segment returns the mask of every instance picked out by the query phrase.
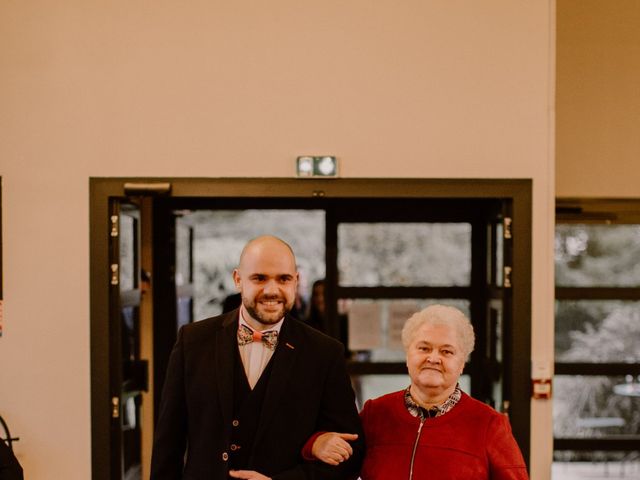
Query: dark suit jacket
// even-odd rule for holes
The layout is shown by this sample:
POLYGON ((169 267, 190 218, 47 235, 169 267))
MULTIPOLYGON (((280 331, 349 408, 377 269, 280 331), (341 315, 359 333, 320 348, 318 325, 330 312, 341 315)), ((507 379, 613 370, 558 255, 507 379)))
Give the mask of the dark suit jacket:
MULTIPOLYGON (((351 479, 360 467, 364 450, 363 434, 349 378, 346 371, 342 344, 287 315, 281 329, 278 345, 271 360, 272 370, 263 405, 248 469, 255 470, 276 480, 295 479, 351 479), (337 468, 317 462, 304 462, 300 454, 305 442, 316 431, 331 431, 359 433, 359 440, 354 443, 354 456, 337 468)), ((159 419, 156 426, 151 471, 151 480, 206 480, 228 479, 228 456, 232 424, 233 400, 233 363, 239 312, 235 310, 226 314, 187 325, 181 329, 171 355, 162 396, 159 419)))

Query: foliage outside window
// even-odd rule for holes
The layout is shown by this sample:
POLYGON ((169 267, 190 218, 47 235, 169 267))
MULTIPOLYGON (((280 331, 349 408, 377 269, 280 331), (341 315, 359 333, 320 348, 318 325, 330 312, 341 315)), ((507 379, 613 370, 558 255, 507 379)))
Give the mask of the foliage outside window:
MULTIPOLYGON (((554 438, 565 441, 563 449, 556 448, 554 457, 558 461, 623 462, 640 459, 640 397, 622 394, 623 386, 640 384, 640 377, 637 373, 640 362, 640 253, 640 225, 619 225, 561 224, 556 226, 555 249, 556 303, 555 335, 556 375, 554 382, 554 438), (601 448, 606 440, 625 441, 618 451, 596 448, 580 441, 602 439, 601 448)), ((554 470, 554 479, 563 479, 562 469, 554 470)))

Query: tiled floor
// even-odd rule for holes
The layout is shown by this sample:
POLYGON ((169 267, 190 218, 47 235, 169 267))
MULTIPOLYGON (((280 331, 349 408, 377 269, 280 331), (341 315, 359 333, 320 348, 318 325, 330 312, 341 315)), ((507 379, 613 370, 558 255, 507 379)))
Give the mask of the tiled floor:
POLYGON ((626 462, 570 462, 566 463, 558 462, 554 462, 552 469, 552 480, 640 480, 640 461, 634 460, 626 462))

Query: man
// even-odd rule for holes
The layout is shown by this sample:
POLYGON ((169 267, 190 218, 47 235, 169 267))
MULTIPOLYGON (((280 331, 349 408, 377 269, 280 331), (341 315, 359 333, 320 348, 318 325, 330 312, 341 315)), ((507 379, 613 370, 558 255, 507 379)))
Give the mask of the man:
POLYGON ((321 479, 351 479, 359 469, 364 449, 361 427, 344 361, 342 344, 289 316, 295 298, 298 276, 294 254, 286 243, 276 237, 264 236, 250 241, 242 251, 238 268, 232 274, 242 298, 240 309, 182 327, 172 353, 165 382, 154 444, 151 472, 151 480, 193 480, 238 478, 254 480, 321 479), (315 431, 355 432, 359 437, 349 445, 351 458, 337 466, 303 461, 300 449, 315 431))

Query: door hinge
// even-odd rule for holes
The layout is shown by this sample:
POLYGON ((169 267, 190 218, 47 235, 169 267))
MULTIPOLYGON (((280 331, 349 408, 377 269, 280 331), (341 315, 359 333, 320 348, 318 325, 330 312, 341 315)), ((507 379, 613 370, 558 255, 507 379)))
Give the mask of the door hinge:
POLYGON ((512 271, 512 267, 508 266, 504 266, 503 273, 504 271, 504 279, 503 284, 504 288, 511 288, 512 286, 511 277, 512 271))
POLYGON ((119 219, 118 215, 111 215, 110 218, 111 225, 110 234, 111 237, 118 237, 119 233, 118 224, 118 219, 119 219))
POLYGON ((116 262, 116 264, 111 264, 110 268, 111 270, 111 277, 110 284, 115 286, 119 284, 119 266, 116 262))
POLYGON ((112 414, 112 418, 119 418, 120 414, 119 401, 119 397, 114 396, 111 400, 111 405, 112 409, 111 414, 112 414))
POLYGON ((503 235, 504 239, 512 239, 512 218, 510 217, 505 217, 503 220, 503 235))

